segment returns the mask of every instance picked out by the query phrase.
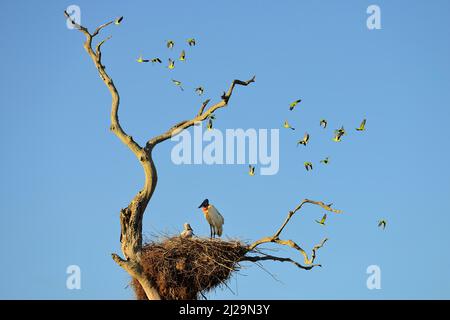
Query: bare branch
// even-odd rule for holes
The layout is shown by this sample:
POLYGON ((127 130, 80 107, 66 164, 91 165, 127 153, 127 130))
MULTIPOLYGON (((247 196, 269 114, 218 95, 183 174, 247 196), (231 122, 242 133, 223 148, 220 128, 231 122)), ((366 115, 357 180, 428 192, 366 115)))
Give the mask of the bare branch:
POLYGON ((90 36, 91 36, 87 28, 86 28, 75 22, 75 20, 71 18, 67 11, 64 11, 64 14, 67 19, 71 22, 73 26, 84 33, 89 35, 90 36))
POLYGON ((300 252, 304 259, 304 263, 308 266, 312 265, 316 257, 316 253, 319 248, 321 248, 328 239, 326 238, 324 239, 312 249, 311 257, 310 259, 308 255, 305 250, 292 240, 283 240, 279 238, 280 235, 294 214, 301 209, 304 204, 308 203, 312 204, 317 205, 328 211, 336 213, 341 213, 341 211, 331 208, 331 205, 328 205, 322 202, 305 199, 293 210, 289 212, 285 220, 279 229, 272 236, 264 237, 256 241, 248 246, 248 251, 254 251, 259 245, 267 243, 276 243, 276 244, 288 246, 300 252))
POLYGON ((277 242, 274 240, 279 240, 279 237, 281 233, 288 223, 292 217, 297 211, 301 209, 304 204, 308 203, 312 204, 317 205, 328 211, 336 213, 340 213, 343 211, 334 209, 329 205, 327 205, 322 202, 305 199, 292 211, 289 211, 288 215, 285 220, 284 222, 274 235, 269 237, 265 237, 259 240, 258 240, 249 246, 250 251, 251 250, 261 244, 271 242, 277 242))
POLYGON ((108 26, 114 22, 114 20, 110 21, 101 25, 98 27, 96 29, 92 35, 92 37, 94 37, 104 28, 108 26))
POLYGON ((205 101, 196 117, 188 121, 184 121, 181 125, 177 126, 172 126, 169 130, 162 134, 151 139, 147 142, 147 146, 148 145, 154 146, 177 135, 184 130, 190 127, 199 122, 201 122, 206 119, 217 110, 226 106, 233 92, 235 85, 247 86, 251 83, 255 82, 255 75, 250 80, 244 81, 238 80, 234 80, 230 86, 229 91, 222 96, 222 100, 212 106, 205 112, 203 112, 209 100, 205 101))
POLYGON ((171 129, 175 129, 178 128, 183 125, 187 122, 189 121, 187 120, 183 120, 185 121, 182 121, 174 125, 171 129))
POLYGON ((84 45, 85 49, 95 65, 103 81, 109 90, 112 96, 111 117, 111 124, 110 128, 123 143, 128 146, 138 159, 142 158, 143 149, 133 140, 131 136, 127 135, 121 127, 118 116, 119 105, 120 99, 119 94, 111 78, 105 70, 105 67, 102 63, 100 50, 102 45, 112 37, 108 37, 96 46, 96 52, 92 48, 92 39, 104 28, 114 22, 113 20, 103 24, 97 28, 91 36, 87 28, 75 22, 65 10, 64 14, 76 27, 76 28, 85 34, 86 38, 84 45))
POLYGON ((340 214, 343 211, 334 209, 329 205, 327 205, 322 202, 310 200, 308 199, 304 199, 294 210, 289 212, 287 217, 283 224, 274 235, 273 238, 278 238, 278 237, 281 233, 291 218, 297 211, 301 209, 304 204, 308 203, 312 204, 317 205, 328 211, 340 214))
POLYGON ((302 269, 309 270, 315 267, 322 267, 322 265, 318 264, 313 264, 305 266, 301 264, 296 261, 289 258, 279 257, 271 255, 265 255, 263 256, 246 256, 241 259, 241 261, 248 261, 253 262, 264 261, 271 260, 269 261, 289 262, 302 269))
POLYGON ((197 116, 201 116, 205 108, 210 101, 210 99, 208 99, 203 102, 201 107, 197 115, 197 116))
MULTIPOLYGON (((267 243, 276 243, 276 244, 288 246, 300 252, 304 259, 304 265, 305 263, 304 269, 311 269, 310 266, 314 266, 313 264, 317 255, 317 250, 323 247, 323 246, 328 239, 324 238, 321 242, 313 247, 311 254, 311 258, 308 257, 308 255, 305 250, 301 248, 298 244, 291 240, 282 240, 278 239, 264 238, 266 240, 258 244, 267 243)), ((249 252, 255 252, 255 251, 261 254, 261 252, 257 251, 255 246, 251 249, 249 249, 249 252)), ((262 260, 274 260, 272 259, 259 259, 262 260)), ((265 256, 269 256, 270 255, 264 254, 265 256)), ((281 258, 284 259, 288 259, 286 258, 281 258)), ((275 256, 271 256, 269 257, 273 257, 275 256)))
POLYGON ((222 95, 222 99, 227 103, 233 92, 235 85, 239 85, 246 86, 250 84, 251 83, 255 82, 255 77, 257 76, 253 76, 250 80, 246 81, 236 80, 233 81, 228 91, 222 95))
POLYGON ((99 57, 100 59, 101 57, 101 47, 104 43, 112 38, 112 36, 108 36, 108 37, 98 43, 96 47, 96 52, 99 57))

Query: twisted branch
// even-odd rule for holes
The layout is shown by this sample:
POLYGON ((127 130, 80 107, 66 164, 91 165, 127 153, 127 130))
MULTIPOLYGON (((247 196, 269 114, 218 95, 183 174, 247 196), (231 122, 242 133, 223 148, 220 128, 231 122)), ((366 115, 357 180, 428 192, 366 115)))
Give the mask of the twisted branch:
POLYGON ((262 238, 249 245, 247 248, 249 252, 256 252, 260 254, 262 253, 255 249, 262 244, 269 243, 275 243, 281 245, 288 246, 300 252, 304 259, 305 266, 289 258, 282 258, 265 254, 262 256, 246 256, 242 261, 254 261, 270 260, 284 262, 290 262, 296 265, 297 267, 308 270, 316 266, 322 266, 319 264, 314 264, 317 250, 323 246, 328 239, 324 239, 318 244, 313 247, 310 258, 305 250, 292 240, 284 240, 280 239, 280 235, 294 214, 301 209, 303 205, 307 203, 317 205, 328 211, 339 214, 342 211, 331 208, 331 204, 326 204, 322 202, 305 199, 293 210, 289 212, 285 220, 278 230, 276 231, 274 235, 262 238))
POLYGON ((190 120, 183 121, 177 125, 173 126, 168 130, 164 133, 153 138, 148 141, 147 144, 148 145, 154 146, 177 135, 186 129, 196 124, 205 120, 212 114, 217 110, 226 106, 227 106, 229 100, 233 93, 235 85, 247 86, 251 83, 255 82, 255 75, 249 80, 245 81, 237 80, 233 80, 228 91, 221 96, 221 101, 217 103, 210 107, 204 112, 204 110, 209 102, 209 99, 204 102, 198 113, 195 117, 190 120))

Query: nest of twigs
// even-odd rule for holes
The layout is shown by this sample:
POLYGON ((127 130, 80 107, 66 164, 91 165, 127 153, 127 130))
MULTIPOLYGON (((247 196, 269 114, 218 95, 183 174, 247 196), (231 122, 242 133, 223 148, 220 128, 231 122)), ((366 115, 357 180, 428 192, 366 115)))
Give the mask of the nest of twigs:
MULTIPOLYGON (((189 300, 198 298, 205 293, 225 284, 233 272, 240 269, 239 263, 245 256, 248 251, 246 244, 236 240, 226 241, 218 239, 192 238, 182 238, 178 236, 163 239, 159 242, 155 241, 144 244, 142 252, 142 263, 145 273, 155 284, 162 299, 172 300, 177 299, 189 300)), ((143 289, 137 280, 133 279, 131 283, 137 299, 147 299, 143 289)))

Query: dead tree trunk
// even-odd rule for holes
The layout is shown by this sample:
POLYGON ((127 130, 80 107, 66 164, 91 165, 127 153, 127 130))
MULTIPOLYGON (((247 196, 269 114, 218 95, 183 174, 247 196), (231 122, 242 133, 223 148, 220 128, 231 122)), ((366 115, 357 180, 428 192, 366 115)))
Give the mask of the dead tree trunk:
POLYGON ((241 85, 246 86, 255 81, 254 77, 247 81, 234 80, 227 92, 223 94, 220 101, 204 112, 209 100, 203 103, 198 114, 191 119, 180 122, 172 127, 164 133, 149 140, 143 148, 135 140, 123 130, 120 124, 118 114, 120 99, 118 91, 102 63, 102 56, 101 47, 110 37, 99 42, 93 50, 92 42, 102 29, 112 24, 115 21, 110 21, 96 28, 94 32, 90 33, 87 28, 75 22, 65 11, 65 17, 69 19, 73 26, 85 35, 84 48, 93 62, 101 78, 111 93, 111 124, 110 129, 134 154, 143 168, 145 175, 144 187, 136 195, 127 207, 120 211, 121 238, 120 236, 122 252, 125 259, 120 258, 117 254, 112 254, 113 260, 124 269, 141 284, 149 299, 161 299, 151 280, 143 274, 141 262, 142 240, 142 221, 144 213, 156 187, 157 181, 157 173, 152 156, 153 148, 158 144, 178 134, 198 122, 202 122, 218 109, 226 106, 233 92, 235 85, 241 85))
MULTIPOLYGON (((143 216, 157 184, 157 171, 152 156, 154 147, 196 124, 206 120, 217 110, 227 106, 236 85, 247 86, 255 81, 255 76, 246 81, 236 80, 232 81, 228 91, 224 92, 217 103, 208 108, 209 99, 202 103, 198 112, 189 120, 185 120, 176 124, 163 133, 148 140, 144 147, 135 142, 132 137, 124 131, 120 124, 118 115, 120 100, 118 91, 110 75, 105 71, 105 67, 102 62, 102 45, 112 37, 108 37, 101 41, 93 48, 92 41, 104 28, 114 23, 114 21, 110 21, 97 27, 91 34, 87 28, 76 23, 67 12, 63 12, 74 27, 83 33, 85 37, 84 48, 94 64, 101 78, 111 94, 110 130, 133 152, 144 170, 145 178, 143 187, 135 196, 126 208, 120 210, 120 219, 121 233, 120 237, 121 247, 124 258, 112 253, 113 260, 141 285, 148 299, 159 300, 161 296, 153 279, 144 272, 142 257, 143 252, 142 225, 143 216)), ((317 205, 328 211, 337 213, 341 212, 324 203, 305 199, 292 211, 290 211, 284 223, 273 236, 265 237, 252 244, 238 248, 242 256, 237 255, 236 262, 243 261, 250 261, 254 262, 268 260, 294 263, 297 267, 308 270, 320 264, 314 264, 316 252, 325 243, 326 239, 314 247, 310 257, 301 247, 291 240, 281 240, 279 236, 292 217, 306 202, 317 205), (300 252, 304 258, 304 265, 289 258, 283 258, 265 254, 258 250, 258 246, 267 243, 272 243, 288 246, 300 252)))

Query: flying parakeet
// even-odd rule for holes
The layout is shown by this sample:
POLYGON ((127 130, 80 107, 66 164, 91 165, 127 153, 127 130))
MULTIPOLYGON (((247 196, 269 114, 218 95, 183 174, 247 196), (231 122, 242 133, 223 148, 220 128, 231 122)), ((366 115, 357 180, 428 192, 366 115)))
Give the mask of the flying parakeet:
POLYGON ((118 18, 114 21, 115 26, 116 25, 120 25, 123 19, 123 16, 122 16, 118 18))
POLYGON ((329 157, 326 157, 326 158, 320 161, 320 163, 327 164, 329 163, 329 157))
POLYGON ((182 51, 179 58, 180 61, 185 61, 186 59, 186 55, 184 50, 182 50, 182 51))
POLYGON ((335 130, 335 137, 332 139, 336 142, 340 142, 341 141, 341 137, 346 134, 346 132, 343 126, 339 129, 335 130))
POLYGON ((200 86, 200 87, 195 88, 195 92, 200 96, 204 93, 204 88, 200 86))
POLYGON ((313 169, 313 166, 311 162, 305 162, 304 165, 306 170, 308 171, 313 169))
POLYGON ((319 224, 324 226, 325 224, 325 222, 327 218, 327 213, 326 215, 325 213, 320 221, 316 220, 315 221, 319 224))
POLYGON ((327 126, 327 120, 323 119, 321 119, 320 122, 320 126, 324 128, 324 130, 327 126))
POLYGON ((162 63, 162 61, 158 58, 154 58, 150 60, 152 61, 150 62, 155 63, 162 63))
POLYGON ((297 146, 300 144, 304 145, 305 147, 309 141, 309 137, 310 137, 308 133, 305 133, 304 137, 303 138, 303 139, 298 141, 297 146))
POLYGON ((213 118, 209 118, 207 125, 207 129, 210 130, 214 129, 213 128, 213 118))
POLYGON ((196 44, 196 40, 194 38, 191 38, 187 39, 187 42, 189 46, 195 46, 196 44))
POLYGON ((359 127, 355 129, 358 131, 364 131, 365 129, 366 119, 363 119, 359 127))
POLYGON ((284 122, 284 123, 283 127, 286 128, 290 129, 295 130, 295 128, 291 127, 287 120, 284 122))
POLYGON ((138 63, 146 63, 150 61, 151 60, 146 59, 143 59, 142 56, 138 56, 140 57, 136 60, 138 63))
POLYGON ((171 70, 175 68, 175 62, 171 59, 169 57, 168 61, 169 60, 168 68, 171 69, 171 70))
POLYGON ((384 230, 387 224, 387 221, 383 219, 381 219, 380 221, 379 219, 378 226, 378 227, 382 227, 383 229, 384 230))
POLYGON ((254 176, 255 174, 255 167, 251 165, 249 165, 249 174, 250 176, 254 176))
POLYGON ((167 48, 172 49, 174 46, 174 41, 170 40, 168 40, 166 44, 167 48))
POLYGON ((178 85, 183 92, 184 90, 182 86, 182 82, 177 80, 172 79, 172 81, 177 87, 178 85))
POLYGON ((295 101, 290 104, 289 110, 293 111, 292 110, 296 107, 295 106, 303 100, 299 99, 295 101))

